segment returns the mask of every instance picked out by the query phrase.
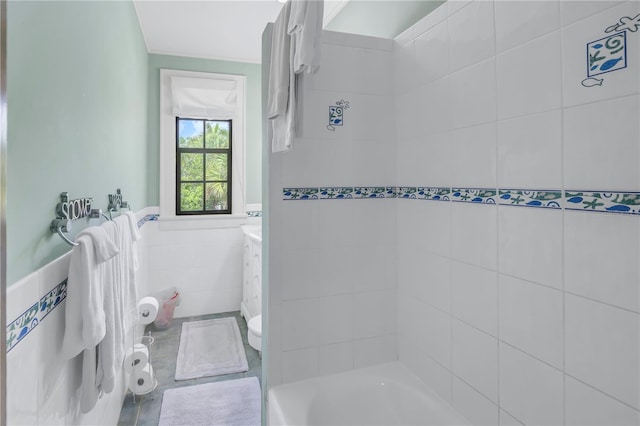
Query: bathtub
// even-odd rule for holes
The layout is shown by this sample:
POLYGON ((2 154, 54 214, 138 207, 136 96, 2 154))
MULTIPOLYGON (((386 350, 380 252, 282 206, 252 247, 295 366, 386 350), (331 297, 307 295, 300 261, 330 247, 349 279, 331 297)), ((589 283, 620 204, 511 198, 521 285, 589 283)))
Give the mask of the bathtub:
POLYGON ((458 413, 443 399, 400 363, 394 362, 277 386, 268 391, 268 425, 460 425, 472 424, 458 413))

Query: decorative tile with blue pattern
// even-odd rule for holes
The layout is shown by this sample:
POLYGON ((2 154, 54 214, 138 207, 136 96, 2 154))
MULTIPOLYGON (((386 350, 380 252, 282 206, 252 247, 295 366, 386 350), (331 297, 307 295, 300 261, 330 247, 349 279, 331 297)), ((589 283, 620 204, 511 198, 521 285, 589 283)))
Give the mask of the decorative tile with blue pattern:
POLYGON ((473 189, 467 188, 452 188, 451 201, 462 202, 480 203, 489 204, 496 204, 496 195, 497 191, 494 189, 487 189, 477 188, 473 189))
POLYGON ((541 191, 537 191, 510 189, 499 189, 499 205, 505 205, 516 206, 533 207, 554 208, 561 209, 562 191, 558 190, 541 191))
POLYGON ((631 193, 618 192, 572 191, 567 190, 565 193, 565 208, 568 210, 576 210, 615 213, 631 214, 640 215, 640 193, 635 192, 631 193))
POLYGON ((449 188, 427 187, 417 187, 417 199, 425 200, 446 201, 450 201, 451 189, 449 188))
POLYGON ((319 199, 318 195, 319 189, 317 188, 283 188, 283 200, 300 200, 319 199))
POLYGON ((354 198, 354 187, 332 187, 330 188, 319 188, 319 199, 349 199, 354 198))

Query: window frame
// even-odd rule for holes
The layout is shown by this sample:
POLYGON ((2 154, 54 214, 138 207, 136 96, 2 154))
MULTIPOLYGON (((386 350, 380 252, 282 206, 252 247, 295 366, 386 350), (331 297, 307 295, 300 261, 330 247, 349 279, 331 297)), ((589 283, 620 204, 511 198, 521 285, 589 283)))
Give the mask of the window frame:
POLYGON ((175 116, 175 120, 176 136, 175 140, 176 154, 176 171, 175 175, 176 179, 175 188, 176 193, 175 208, 175 216, 232 214, 233 208, 233 184, 232 180, 233 172, 233 119, 211 119, 184 117, 175 116), (202 183, 206 189, 206 184, 211 182, 225 182, 227 185, 227 204, 228 208, 223 210, 206 210, 206 190, 203 192, 203 210, 189 211, 181 211, 181 183, 202 183), (201 121, 203 128, 203 148, 181 148, 179 145, 180 132, 179 124, 180 120, 201 121), (206 148, 206 122, 227 122, 229 125, 229 144, 228 148, 206 148), (203 154, 203 173, 202 180, 192 181, 188 181, 182 180, 181 173, 181 167, 182 163, 181 158, 181 153, 190 153, 203 154), (208 181, 206 178, 206 154, 218 154, 227 154, 227 180, 223 181, 208 181))
POLYGON ((158 142, 160 147, 159 182, 159 210, 160 216, 158 222, 161 230, 178 230, 224 228, 240 226, 246 222, 246 184, 245 174, 246 166, 245 149, 246 127, 246 76, 242 75, 189 71, 161 68, 160 73, 160 98, 159 123, 160 131, 158 142), (176 215, 176 175, 176 151, 175 146, 176 122, 173 110, 171 87, 171 80, 173 76, 235 81, 237 85, 237 115, 233 120, 232 153, 233 157, 232 192, 232 214, 204 215, 176 215))

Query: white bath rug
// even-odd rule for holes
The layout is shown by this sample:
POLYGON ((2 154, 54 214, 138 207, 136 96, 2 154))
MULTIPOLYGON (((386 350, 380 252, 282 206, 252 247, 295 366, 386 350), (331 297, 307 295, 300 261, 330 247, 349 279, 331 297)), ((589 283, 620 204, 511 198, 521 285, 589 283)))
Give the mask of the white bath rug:
POLYGON ((199 425, 259 426, 261 422, 260 386, 257 377, 251 377, 240 379, 217 382, 164 390, 158 426, 199 425))
POLYGON ((183 323, 176 366, 175 380, 183 380, 248 371, 248 364, 238 325, 235 317, 223 318, 183 323))

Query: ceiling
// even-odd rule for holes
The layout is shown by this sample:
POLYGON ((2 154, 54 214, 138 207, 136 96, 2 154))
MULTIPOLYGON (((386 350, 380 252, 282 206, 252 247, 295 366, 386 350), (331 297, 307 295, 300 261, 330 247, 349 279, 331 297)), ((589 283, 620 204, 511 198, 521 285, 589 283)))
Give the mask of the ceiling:
MULTIPOLYGON (((275 0, 202 0, 198 1, 176 0, 133 0, 148 51, 150 53, 256 63, 261 62, 261 37, 267 22, 274 22, 283 4, 275 0)), ((330 22, 349 0, 326 0, 325 4, 324 23, 330 22)))

